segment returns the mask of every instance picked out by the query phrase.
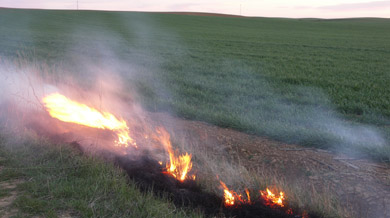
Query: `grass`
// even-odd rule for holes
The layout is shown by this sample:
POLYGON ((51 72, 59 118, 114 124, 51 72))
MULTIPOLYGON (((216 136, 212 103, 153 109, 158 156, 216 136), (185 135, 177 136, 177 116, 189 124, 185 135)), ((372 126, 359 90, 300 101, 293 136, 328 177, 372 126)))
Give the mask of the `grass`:
POLYGON ((32 62, 43 62, 49 66, 49 73, 69 72, 83 83, 93 82, 96 69, 88 65, 95 65, 122 74, 128 92, 136 90, 138 99, 148 110, 168 111, 185 118, 206 121, 217 125, 268 137, 281 141, 351 153, 386 162, 390 160, 390 99, 389 78, 390 60, 390 19, 342 19, 332 20, 310 19, 251 18, 208 17, 128 12, 61 11, 0 9, 0 56, 4 59, 11 59, 20 56, 32 62))
MULTIPOLYGON (((258 190, 265 190, 269 187, 275 194, 279 191, 285 192, 286 200, 288 203, 288 208, 290 208, 298 215, 305 211, 312 215, 319 217, 332 217, 336 218, 347 217, 354 217, 350 209, 342 205, 335 193, 325 186, 321 187, 315 186, 311 183, 301 178, 297 181, 290 180, 272 170, 281 169, 282 165, 274 166, 268 163, 265 169, 256 165, 251 167, 242 163, 239 157, 235 158, 231 155, 226 154, 222 151, 219 152, 213 151, 209 148, 201 148, 196 143, 185 146, 185 150, 193 155, 194 166, 198 180, 203 187, 208 191, 221 194, 221 189, 219 181, 223 181, 230 189, 245 196, 244 189, 250 189, 251 200, 260 198, 258 190)), ((177 143, 174 136, 173 142, 175 146, 183 149, 183 143, 177 143)))
MULTIPOLYGON (((23 182, 17 186, 18 196, 11 206, 18 209, 17 217, 35 216, 56 217, 63 215, 81 217, 201 217, 199 213, 177 208, 165 198, 158 198, 151 193, 141 193, 133 183, 129 182, 124 173, 112 165, 108 164, 97 158, 87 157, 76 152, 65 145, 52 144, 42 139, 33 139, 36 137, 28 137, 21 139, 9 139, 2 133, 0 137, 0 157, 5 160, 0 164, 4 167, 0 172, 0 182, 6 181, 11 182, 17 180, 23 182)), ((0 191, 0 196, 6 195, 7 191, 0 191)))
MULTIPOLYGON (((9 209, 17 209, 16 217, 36 216, 51 217, 69 216, 76 217, 202 217, 202 213, 184 208, 178 208, 165 197, 157 197, 150 192, 142 193, 132 182, 128 180, 124 172, 110 164, 96 157, 89 157, 84 155, 64 144, 54 144, 27 132, 21 136, 10 138, 11 135, 1 132, 0 137, 0 154, 2 170, 0 172, 0 182, 18 183, 16 190, 18 196, 9 209)), ((339 202, 328 193, 323 191, 317 192, 313 186, 308 190, 300 185, 285 181, 281 178, 258 171, 249 171, 238 164, 232 164, 231 161, 193 146, 190 152, 194 155, 196 167, 203 169, 199 176, 202 187, 209 191, 221 194, 219 184, 214 175, 216 169, 221 176, 222 180, 228 182, 239 190, 248 187, 254 190, 263 189, 272 185, 284 190, 288 198, 289 206, 296 212, 305 210, 320 217, 350 217, 345 209, 340 207, 339 202), (210 163, 206 161, 221 159, 216 163, 210 163)), ((0 190, 0 198, 8 196, 10 192, 9 190, 0 190)), ((258 198, 255 192, 253 198, 258 198)))
POLYGON ((378 139, 390 140, 390 90, 388 86, 390 79, 388 72, 390 68, 390 19, 346 19, 330 20, 308 19, 251 18, 208 17, 162 14, 125 12, 19 10, 1 9, 0 20, 0 55, 8 60, 21 54, 26 59, 46 63, 53 74, 63 71, 82 77, 84 81, 93 82, 94 73, 87 64, 100 64, 105 68, 122 74, 127 91, 136 91, 139 99, 148 110, 169 111, 186 118, 206 121, 217 125, 268 137, 286 142, 352 153, 383 161, 390 161, 390 145, 378 139), (382 135, 374 138, 372 132, 382 135))
MULTIPOLYGON (((388 88, 390 63, 390 19, 353 19, 331 20, 305 19, 205 17, 179 15, 120 12, 23 10, 0 9, 0 59, 7 60, 22 57, 24 64, 36 64, 41 71, 59 77, 70 75, 79 78, 80 83, 87 86, 94 82, 97 68, 122 74, 126 92, 136 92, 135 97, 149 110, 171 112, 185 118, 206 121, 217 125, 268 137, 285 142, 346 152, 367 156, 379 161, 390 161, 390 147, 388 142, 382 144, 379 136, 370 133, 380 133, 387 142, 390 138, 390 92, 388 88)), ((13 206, 20 209, 20 216, 28 215, 57 216, 63 213, 85 217, 99 216, 122 217, 198 216, 198 214, 176 208, 165 199, 157 199, 151 194, 141 194, 132 183, 127 184, 125 176, 117 169, 95 158, 84 157, 63 146, 42 141, 16 140, 11 143, 1 137, 0 146, 0 164, 7 167, 1 171, 0 181, 19 179, 27 181, 17 187, 20 193, 13 206)), ((289 191, 292 202, 298 208, 304 206, 312 210, 328 215, 341 216, 341 210, 331 198, 322 194, 305 192, 281 182, 277 185, 289 191)), ((266 176, 256 177, 264 187, 266 176)), ((0 196, 7 195, 7 191, 0 191, 0 196)))

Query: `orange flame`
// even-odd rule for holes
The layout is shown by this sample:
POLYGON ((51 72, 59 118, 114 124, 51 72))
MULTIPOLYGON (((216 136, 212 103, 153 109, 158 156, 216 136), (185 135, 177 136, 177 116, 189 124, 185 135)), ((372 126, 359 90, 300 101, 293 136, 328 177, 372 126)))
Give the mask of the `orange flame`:
POLYGON ((243 199, 242 195, 235 192, 231 190, 229 190, 224 182, 220 181, 220 183, 222 187, 224 190, 224 202, 225 206, 230 207, 228 206, 233 206, 237 204, 251 204, 250 196, 249 191, 250 190, 246 189, 245 190, 247 196, 247 200, 243 199))
POLYGON ((181 181, 183 181, 188 178, 192 179, 196 179, 194 175, 190 177, 186 174, 192 169, 192 164, 191 160, 192 156, 191 154, 185 153, 184 155, 180 155, 176 156, 177 151, 173 151, 170 139, 170 136, 168 132, 162 127, 158 127, 155 131, 159 134, 154 138, 161 142, 168 153, 169 155, 169 160, 170 160, 166 165, 167 172, 177 179, 181 181))
MULTIPOLYGON (((220 181, 220 183, 224 191, 224 203, 226 207, 228 207, 236 205, 247 204, 252 204, 251 200, 250 193, 248 189, 245 189, 246 197, 246 199, 243 198, 242 194, 238 194, 235 192, 229 189, 224 182, 220 181)), ((284 207, 284 201, 285 199, 283 191, 279 193, 279 197, 274 194, 267 188, 266 191, 260 191, 261 196, 267 206, 273 207, 275 206, 284 207)), ((287 210, 292 213, 292 210, 287 210)))
MULTIPOLYGON (((65 122, 74 123, 94 128, 111 130, 116 133, 117 137, 116 144, 120 146, 128 147, 130 145, 137 147, 135 140, 129 135, 129 128, 123 119, 117 119, 113 114, 106 112, 101 112, 84 104, 79 103, 68 98, 58 93, 54 93, 43 98, 42 101, 46 109, 51 116, 65 122)), ((169 155, 169 161, 166 165, 167 172, 179 180, 183 181, 188 178, 195 179, 195 175, 188 176, 188 172, 192 169, 191 154, 186 153, 183 155, 176 155, 177 151, 173 151, 169 133, 164 128, 160 127, 156 129, 157 134, 154 138, 158 140, 162 144, 169 155)), ((143 137, 147 140, 149 138, 148 134, 144 134, 143 137)))
POLYGON ((227 187, 226 184, 221 181, 220 182, 220 183, 224 190, 224 194, 225 206, 233 206, 235 203, 235 196, 237 195, 234 191, 230 191, 227 187))
MULTIPOLYGON (((54 93, 43 98, 42 101, 46 109, 51 116, 65 122, 74 123, 90 127, 102 129, 107 129, 112 131, 117 134, 118 139, 115 141, 117 145, 127 147, 130 145, 137 147, 135 140, 130 135, 129 128, 123 119, 117 119, 113 114, 95 109, 88 106, 69 99, 66 97, 58 93, 54 93)), ((179 155, 177 150, 173 150, 169 134, 162 126, 155 129, 157 134, 151 134, 151 136, 161 144, 169 155, 169 162, 166 163, 166 173, 168 173, 178 180, 183 181, 187 179, 195 179, 195 175, 188 175, 192 168, 192 155, 187 153, 179 155)), ((246 198, 242 194, 238 194, 227 187, 226 184, 221 181, 219 182, 224 190, 224 205, 227 207, 244 204, 251 204, 251 199, 249 190, 245 188, 246 198)), ((262 199, 264 200, 266 205, 272 207, 276 206, 281 207, 285 207, 284 203, 285 197, 283 192, 280 192, 278 197, 267 188, 266 191, 259 191, 262 199)), ((149 139, 148 133, 143 135, 144 139, 149 139)), ((288 208, 287 213, 292 215, 292 210, 288 208)), ((303 217, 308 217, 307 213, 304 212, 303 217)), ((160 161, 159 164, 161 165, 164 163, 160 161)))
POLYGON ((277 206, 284 207, 284 205, 283 201, 285 200, 284 193, 282 192, 280 192, 278 197, 267 188, 266 191, 260 191, 260 193, 262 197, 265 201, 267 206, 277 206))
POLYGON ((247 195, 248 203, 251 203, 249 190, 247 189, 245 189, 246 195, 247 195))
POLYGON ((101 112, 84 104, 79 103, 71 100, 64 96, 58 93, 54 93, 43 98, 42 101, 47 110, 51 116, 60 120, 66 122, 74 123, 86 126, 95 128, 112 130, 116 133, 118 138, 116 142, 117 145, 126 147, 132 145, 136 147, 136 143, 133 138, 129 137, 129 128, 124 120, 118 120, 113 114, 106 112, 101 112))

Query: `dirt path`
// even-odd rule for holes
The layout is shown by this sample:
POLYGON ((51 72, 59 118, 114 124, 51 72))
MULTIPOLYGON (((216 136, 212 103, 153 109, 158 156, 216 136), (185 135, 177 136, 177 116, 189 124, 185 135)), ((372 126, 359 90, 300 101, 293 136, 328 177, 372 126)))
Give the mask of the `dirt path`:
POLYGON ((390 168, 388 165, 376 163, 368 160, 358 159, 354 159, 346 156, 334 154, 324 150, 314 149, 272 141, 265 138, 250 135, 229 129, 221 128, 201 122, 178 119, 162 113, 159 113, 151 115, 156 122, 160 122, 168 128, 176 130, 183 133, 190 140, 197 140, 200 146, 207 146, 211 152, 219 152, 224 151, 239 160, 242 165, 249 169, 254 168, 264 169, 283 176, 288 181, 301 183, 316 187, 316 190, 321 190, 325 186, 338 197, 343 207, 353 211, 355 217, 380 218, 386 218, 390 217, 390 168))
MULTIPOLYGON (((15 209, 10 207, 12 206, 11 205, 17 197, 18 193, 16 189, 17 185, 21 183, 23 181, 19 180, 11 180, 7 181, 4 181, 0 182, 0 217, 6 218, 14 216, 19 212, 15 209)), ((0 165, 0 174, 4 167, 0 165)))

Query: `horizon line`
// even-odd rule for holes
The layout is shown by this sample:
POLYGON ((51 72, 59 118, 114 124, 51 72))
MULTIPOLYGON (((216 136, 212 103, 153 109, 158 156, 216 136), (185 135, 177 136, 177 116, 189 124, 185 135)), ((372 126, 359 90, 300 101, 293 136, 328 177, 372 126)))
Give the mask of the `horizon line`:
POLYGON ((98 9, 65 9, 67 8, 60 9, 54 8, 50 9, 44 8, 35 8, 13 7, 1 7, 0 5, 0 9, 5 9, 28 10, 44 10, 51 11, 49 10, 56 11, 87 11, 118 12, 128 12, 133 13, 131 12, 142 13, 158 13, 173 14, 193 16, 203 16, 208 16, 206 15, 212 16, 221 15, 226 17, 237 18, 270 18, 293 19, 308 19, 329 20, 352 19, 390 19, 390 17, 336 17, 332 18, 310 17, 286 17, 274 16, 276 17, 268 16, 248 16, 235 14, 221 13, 212 12, 190 11, 142 11, 120 10, 98 9))

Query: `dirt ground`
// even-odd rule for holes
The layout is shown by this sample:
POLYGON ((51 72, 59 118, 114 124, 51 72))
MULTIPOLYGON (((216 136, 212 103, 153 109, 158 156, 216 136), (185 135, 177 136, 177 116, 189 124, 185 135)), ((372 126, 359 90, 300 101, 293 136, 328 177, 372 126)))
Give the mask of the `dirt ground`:
MULTIPOLYGON (((11 205, 18 195, 18 193, 16 189, 17 185, 21 183, 23 181, 19 180, 9 180, 11 181, 6 181, 0 182, 0 190, 5 192, 6 190, 7 194, 3 196, 0 196, 0 217, 6 218, 14 216, 19 212, 15 209, 10 207, 11 205)), ((0 173, 3 168, 4 167, 0 165, 0 173)))
MULTIPOLYGON (((315 187, 315 190, 327 190, 336 196, 343 208, 354 212, 354 217, 381 218, 390 218, 390 166, 363 159, 357 159, 340 154, 336 154, 323 150, 282 143, 265 138, 251 135, 229 129, 217 127, 203 122, 186 120, 174 117, 164 113, 151 113, 147 115, 153 125, 162 125, 175 136, 182 137, 189 142, 196 141, 197 145, 216 155, 228 155, 249 170, 282 177, 285 181, 301 185, 308 188, 315 187)), ((2 181, 0 185, 0 190, 7 190, 7 194, 0 197, 0 217, 9 217, 18 213, 18 211, 12 210, 10 206, 17 196, 16 185, 22 181, 2 181)), ((2 167, 0 164, 0 172, 2 167)))
POLYGON ((229 129, 216 127, 203 122, 184 120, 161 113, 151 114, 152 119, 168 128, 178 132, 183 132, 189 140, 197 140, 200 146, 205 146, 209 148, 210 152, 220 152, 221 150, 239 160, 242 165, 249 169, 255 168, 272 171, 271 173, 275 173, 282 176, 288 181, 304 184, 308 187, 314 186, 318 190, 323 190, 325 185, 339 200, 343 208, 353 211, 355 217, 380 218, 390 218, 390 169, 389 165, 378 163, 372 161, 361 159, 356 159, 340 154, 336 154, 323 150, 282 143, 274 141, 261 137, 250 135, 229 129))

